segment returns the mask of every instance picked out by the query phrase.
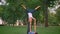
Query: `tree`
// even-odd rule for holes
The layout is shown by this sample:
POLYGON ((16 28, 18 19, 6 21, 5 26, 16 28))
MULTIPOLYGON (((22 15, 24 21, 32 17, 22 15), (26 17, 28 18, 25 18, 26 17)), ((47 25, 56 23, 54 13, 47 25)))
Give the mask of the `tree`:
POLYGON ((48 27, 48 7, 50 7, 51 3, 53 7, 53 5, 55 0, 43 0, 44 5, 43 3, 43 5, 44 9, 43 7, 44 11, 44 16, 45 26, 48 27))

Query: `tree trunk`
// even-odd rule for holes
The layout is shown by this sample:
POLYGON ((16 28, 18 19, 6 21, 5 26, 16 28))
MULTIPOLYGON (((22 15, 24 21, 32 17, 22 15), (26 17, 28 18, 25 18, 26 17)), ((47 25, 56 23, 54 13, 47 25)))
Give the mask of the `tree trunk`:
POLYGON ((48 27, 48 2, 47 1, 49 0, 45 0, 44 3, 44 14, 45 18, 44 16, 45 27, 48 27))

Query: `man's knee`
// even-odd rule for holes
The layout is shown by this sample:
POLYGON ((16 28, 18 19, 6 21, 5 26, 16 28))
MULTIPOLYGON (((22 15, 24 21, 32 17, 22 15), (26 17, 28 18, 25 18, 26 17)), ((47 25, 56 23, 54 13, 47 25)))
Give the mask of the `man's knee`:
POLYGON ((36 20, 36 18, 32 18, 35 20, 36 20))

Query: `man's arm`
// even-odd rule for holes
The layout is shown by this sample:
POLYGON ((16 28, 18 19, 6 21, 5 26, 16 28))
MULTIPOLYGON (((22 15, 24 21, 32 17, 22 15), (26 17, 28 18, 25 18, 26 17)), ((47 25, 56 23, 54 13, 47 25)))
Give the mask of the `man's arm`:
POLYGON ((25 9, 27 8, 23 5, 20 5, 25 9))
POLYGON ((36 10, 41 7, 39 6, 38 6, 34 9, 36 10))

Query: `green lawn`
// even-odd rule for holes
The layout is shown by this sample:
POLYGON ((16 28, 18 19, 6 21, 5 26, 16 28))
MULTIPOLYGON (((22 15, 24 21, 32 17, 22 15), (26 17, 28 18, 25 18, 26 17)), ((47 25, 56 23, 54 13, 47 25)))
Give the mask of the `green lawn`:
MULTIPOLYGON (((25 26, 14 27, 12 26, 0 26, 0 34, 27 34, 27 27, 25 26)), ((60 34, 60 26, 50 26, 46 28, 44 27, 37 27, 37 30, 38 34, 60 34)))

